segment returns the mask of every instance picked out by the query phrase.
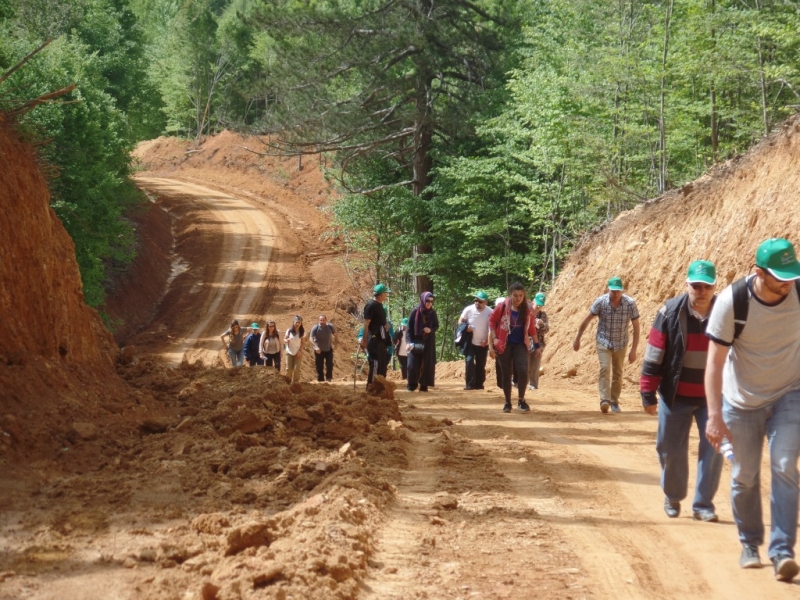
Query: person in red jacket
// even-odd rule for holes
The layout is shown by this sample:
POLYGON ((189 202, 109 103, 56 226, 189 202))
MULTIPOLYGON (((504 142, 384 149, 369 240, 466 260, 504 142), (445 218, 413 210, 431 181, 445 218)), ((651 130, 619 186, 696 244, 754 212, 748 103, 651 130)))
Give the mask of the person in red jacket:
POLYGON ((524 398, 528 380, 528 353, 533 352, 540 352, 533 307, 528 300, 524 286, 518 282, 513 282, 509 288, 509 297, 495 307, 489 318, 489 353, 492 358, 498 357, 498 366, 501 371, 505 401, 503 412, 511 412, 512 365, 517 377, 518 399, 518 410, 527 413, 530 409, 524 398))

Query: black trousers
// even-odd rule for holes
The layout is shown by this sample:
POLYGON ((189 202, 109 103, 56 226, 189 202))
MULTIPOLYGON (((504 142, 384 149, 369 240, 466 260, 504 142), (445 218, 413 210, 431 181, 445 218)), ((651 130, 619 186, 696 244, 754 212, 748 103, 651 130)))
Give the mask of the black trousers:
POLYGON ((486 377, 486 371, 485 371, 489 347, 487 346, 477 346, 470 343, 465 346, 465 373, 466 387, 473 389, 483 389, 486 377))
POLYGON ((274 366, 280 373, 281 363, 281 356, 280 352, 273 354, 265 354, 264 364, 269 367, 270 366, 274 366))
POLYGON ((379 337, 372 337, 368 343, 367 350, 369 365, 367 384, 371 383, 375 375, 386 376, 389 362, 388 348, 379 337))
POLYGON ((321 351, 318 355, 315 351, 315 360, 317 376, 319 382, 332 380, 333 358, 333 351, 332 349, 328 351, 321 351), (323 377, 323 364, 325 368, 325 372, 323 377))
POLYGON ((515 344, 507 344, 503 353, 499 355, 498 366, 501 373, 504 394, 506 402, 510 403, 511 399, 512 377, 512 368, 516 376, 519 400, 524 400, 525 393, 528 383, 528 354, 527 349, 524 343, 519 343, 515 344))
POLYGON ((258 365, 259 366, 264 365, 264 360, 259 357, 257 358, 249 358, 248 360, 249 366, 253 367, 258 365))
POLYGON ((402 380, 406 380, 408 376, 408 367, 407 365, 408 359, 407 355, 403 356, 398 354, 397 357, 400 364, 402 380))

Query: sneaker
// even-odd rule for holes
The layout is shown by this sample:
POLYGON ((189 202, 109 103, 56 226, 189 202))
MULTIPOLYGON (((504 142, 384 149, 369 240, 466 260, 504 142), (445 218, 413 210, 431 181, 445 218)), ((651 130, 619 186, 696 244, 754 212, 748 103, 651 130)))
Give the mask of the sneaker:
POLYGON ((503 410, 504 413, 510 413, 512 409, 511 403, 510 402, 506 402, 504 405, 503 410))
MULTIPOLYGON (((739 563, 741 568, 761 568, 762 566, 758 548, 755 546, 747 544, 743 544, 739 563)), ((776 577, 777 575, 777 567, 776 569, 776 577)))
POLYGON ((529 390, 533 391, 537 390, 537 387, 531 384, 528 387, 529 390))
POLYGON ((771 559, 774 565, 775 577, 778 581, 787 582, 791 582, 800 570, 800 568, 792 557, 787 555, 779 555, 771 559))
POLYGON ((669 518, 677 518, 680 514, 681 507, 680 506, 680 502, 673 502, 669 500, 669 498, 665 497, 664 504, 664 510, 669 518))
POLYGON ((600 405, 600 409, 602 413, 606 414, 609 411, 610 405, 608 401, 601 401, 600 405))
POLYGON ((711 510, 704 510, 693 511, 692 518, 696 521, 709 522, 713 522, 715 523, 719 521, 718 515, 711 510))
POLYGON ((616 403, 612 403, 614 404, 611 404, 611 412, 614 413, 620 413, 621 411, 620 405, 616 403))
POLYGON ((531 411, 529 406, 524 400, 520 400, 518 403, 518 409, 522 412, 527 412, 531 411))

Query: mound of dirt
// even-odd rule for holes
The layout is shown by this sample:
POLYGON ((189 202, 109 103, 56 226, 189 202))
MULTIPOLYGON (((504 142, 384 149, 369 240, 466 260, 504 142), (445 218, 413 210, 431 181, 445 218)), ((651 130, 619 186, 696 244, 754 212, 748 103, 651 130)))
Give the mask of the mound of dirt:
POLYGON ((574 337, 594 298, 604 293, 605 282, 612 276, 622 276, 628 294, 636 300, 641 315, 642 337, 636 367, 626 367, 626 375, 632 385, 637 384, 647 333, 657 310, 666 299, 682 293, 688 264, 695 259, 711 259, 717 267, 719 291, 752 269, 756 248, 765 238, 784 237, 799 245, 800 214, 794 209, 800 202, 800 174, 796 168, 800 157, 800 118, 796 117, 785 122, 780 131, 765 139, 745 156, 729 161, 695 182, 622 214, 598 232, 588 235, 570 256, 547 299, 547 306, 551 329, 544 361, 551 377, 569 377, 582 384, 596 381, 595 325, 590 325, 583 337, 581 350, 576 354, 571 348, 574 337))

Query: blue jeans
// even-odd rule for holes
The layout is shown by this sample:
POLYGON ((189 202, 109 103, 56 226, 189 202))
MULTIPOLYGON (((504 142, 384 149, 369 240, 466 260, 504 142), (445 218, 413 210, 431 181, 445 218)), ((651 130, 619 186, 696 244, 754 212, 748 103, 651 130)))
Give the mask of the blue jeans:
POLYGON ((768 556, 788 555, 793 557, 798 523, 798 472, 797 463, 800 452, 800 390, 793 390, 766 406, 751 410, 740 409, 732 406, 723 397, 723 418, 731 433, 734 456, 732 467, 732 505, 741 543, 759 546, 765 541, 760 489, 760 472, 763 444, 765 436, 770 450, 771 490, 770 501, 772 518, 768 556))
POLYGON ((228 349, 228 353, 231 363, 232 367, 244 366, 244 349, 238 350, 228 349))
POLYGON ((661 397, 658 409, 658 427, 656 447, 662 470, 661 485, 665 495, 671 502, 679 502, 687 496, 689 469, 689 439, 692 422, 696 422, 699 435, 697 474, 694 497, 692 507, 693 511, 714 511, 713 499, 719 487, 723 458, 706 439, 705 432, 708 415, 707 406, 692 406, 676 402, 670 409, 661 397))

